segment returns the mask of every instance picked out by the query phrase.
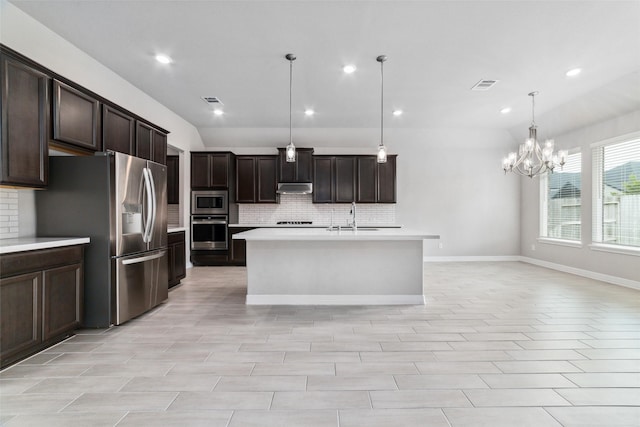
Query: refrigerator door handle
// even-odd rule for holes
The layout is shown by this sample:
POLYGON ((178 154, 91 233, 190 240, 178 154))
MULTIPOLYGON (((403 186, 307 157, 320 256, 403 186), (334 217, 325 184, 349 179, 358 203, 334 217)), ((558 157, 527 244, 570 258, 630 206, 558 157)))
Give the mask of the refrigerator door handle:
POLYGON ((151 189, 152 201, 152 214, 151 223, 149 229, 148 237, 148 241, 151 242, 153 238, 153 233, 155 226, 156 219, 157 213, 157 201, 155 185, 151 169, 147 167, 147 171, 151 189))
POLYGON ((148 206, 143 236, 143 242, 148 243, 150 240, 150 235, 151 225, 153 214, 153 201, 152 197, 151 186, 148 169, 144 167, 143 172, 145 190, 145 194, 147 201, 147 208, 148 206))
POLYGON ((156 254, 144 256, 136 258, 124 260, 122 262, 123 265, 127 265, 139 263, 144 262, 151 260, 160 258, 164 255, 166 251, 161 251, 157 253, 156 254))

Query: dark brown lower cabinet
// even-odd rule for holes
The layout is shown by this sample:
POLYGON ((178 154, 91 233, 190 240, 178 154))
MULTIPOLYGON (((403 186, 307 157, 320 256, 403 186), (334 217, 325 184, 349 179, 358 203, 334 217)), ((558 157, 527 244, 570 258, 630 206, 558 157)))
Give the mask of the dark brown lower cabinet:
POLYGON ((83 291, 84 287, 83 274, 83 245, 14 253, 0 256, 0 367, 4 367, 41 350, 67 337, 81 324, 83 312, 83 291))
POLYGON ((180 231, 178 232, 168 233, 167 237, 168 243, 168 276, 169 280, 168 287, 170 288, 177 285, 186 275, 186 254, 185 231, 180 231))
POLYGON ((232 265, 246 266, 246 240, 242 239, 232 239, 232 235, 246 231, 252 230, 256 227, 230 227, 229 230, 230 254, 230 261, 232 265))

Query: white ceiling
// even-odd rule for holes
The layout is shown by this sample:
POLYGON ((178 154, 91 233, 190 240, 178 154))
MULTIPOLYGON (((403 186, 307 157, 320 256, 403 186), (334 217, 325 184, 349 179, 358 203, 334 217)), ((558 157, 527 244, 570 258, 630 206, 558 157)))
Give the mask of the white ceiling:
POLYGON ((10 0, 14 4, 202 130, 209 128, 286 128, 289 124, 289 64, 284 54, 296 53, 293 72, 293 126, 315 128, 376 128, 380 122, 380 67, 375 57, 385 53, 389 58, 385 65, 385 127, 425 128, 430 127, 513 129, 522 125, 524 134, 530 118, 530 91, 541 91, 536 103, 537 122, 543 127, 546 116, 558 132, 640 108, 640 1, 225 1, 138 1, 10 0), (224 103, 225 116, 215 117, 201 96, 218 96, 224 103), (496 79, 500 81, 490 92, 474 92, 469 89, 481 79, 496 79), (159 51, 172 57, 175 63, 164 67, 153 59, 159 51), (568 79, 564 72, 577 66, 585 70, 579 77, 568 79), (340 70, 346 63, 354 63, 359 69, 350 76, 340 70), (317 115, 305 118, 303 108, 313 107, 317 115), (406 111, 402 117, 391 117, 394 107, 406 111), (513 107, 509 116, 498 113, 503 106, 513 107))

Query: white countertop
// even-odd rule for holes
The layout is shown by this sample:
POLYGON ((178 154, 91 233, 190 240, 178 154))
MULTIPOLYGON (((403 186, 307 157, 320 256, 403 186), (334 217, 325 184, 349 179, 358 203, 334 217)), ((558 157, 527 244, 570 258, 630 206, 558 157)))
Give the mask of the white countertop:
POLYGON ((347 230, 337 231, 329 231, 325 229, 309 228, 261 228, 239 233, 233 235, 233 239, 244 239, 248 241, 290 241, 294 240, 299 241, 361 241, 384 240, 388 241, 405 240, 440 239, 439 235, 428 234, 420 231, 394 228, 378 228, 375 230, 367 230, 360 226, 357 231, 347 230))
POLYGON ((182 231, 186 231, 186 227, 175 226, 175 227, 172 226, 167 229, 168 234, 169 233, 178 232, 182 231))
POLYGON ((38 237, 24 237, 22 238, 0 239, 0 254, 6 254, 18 252, 52 248, 76 245, 87 244, 91 241, 88 237, 72 238, 74 237, 52 237, 48 238, 38 237))
MULTIPOLYGON (((325 229, 329 227, 329 224, 319 224, 321 223, 313 224, 276 224, 254 223, 250 223, 246 224, 229 224, 228 227, 231 228, 237 228, 241 227, 254 228, 299 228, 318 229, 320 228, 325 229)), ((363 224, 358 227, 365 228, 402 228, 402 225, 396 224, 363 224)))

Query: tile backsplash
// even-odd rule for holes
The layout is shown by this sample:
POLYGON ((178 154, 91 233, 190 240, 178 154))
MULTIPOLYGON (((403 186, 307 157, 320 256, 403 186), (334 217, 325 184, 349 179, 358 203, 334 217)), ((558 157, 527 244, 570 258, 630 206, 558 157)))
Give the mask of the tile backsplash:
POLYGON ((19 237, 18 198, 18 190, 14 189, 10 189, 0 188, 0 239, 15 238, 19 237))
MULTIPOLYGON (((345 225, 350 218, 351 204, 313 204, 311 195, 282 194, 280 198, 280 204, 239 204, 239 224, 274 224, 279 221, 311 221, 315 224, 328 225, 331 220, 332 210, 334 225, 345 225)), ((395 204, 357 204, 357 223, 365 225, 372 225, 395 224, 395 204)))

